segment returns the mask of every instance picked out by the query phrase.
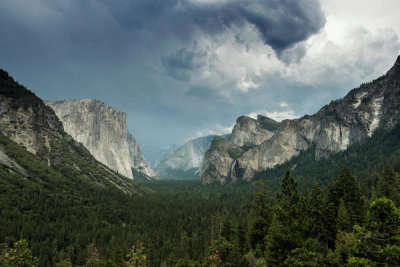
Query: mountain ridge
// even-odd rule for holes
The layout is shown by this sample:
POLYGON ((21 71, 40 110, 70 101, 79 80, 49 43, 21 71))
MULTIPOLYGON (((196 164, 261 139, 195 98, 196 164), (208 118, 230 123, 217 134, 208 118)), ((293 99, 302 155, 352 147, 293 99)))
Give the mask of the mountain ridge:
MULTIPOLYGON (((228 182, 233 163, 239 166, 235 169, 241 170, 240 177, 245 180, 251 180, 256 172, 281 164, 313 145, 316 146, 316 159, 328 157, 333 153, 345 150, 350 144, 364 140, 372 135, 375 130, 380 127, 391 129, 400 121, 400 114, 398 110, 400 99, 400 55, 394 65, 386 74, 371 82, 365 83, 351 91, 345 96, 326 105, 313 115, 306 115, 298 119, 282 121, 275 134, 269 139, 249 149, 236 158, 215 149, 207 150, 203 167, 201 181, 206 184, 215 181, 222 183, 228 182), (224 159, 212 155, 223 154, 224 159)), ((224 146, 226 150, 229 146, 224 146)))

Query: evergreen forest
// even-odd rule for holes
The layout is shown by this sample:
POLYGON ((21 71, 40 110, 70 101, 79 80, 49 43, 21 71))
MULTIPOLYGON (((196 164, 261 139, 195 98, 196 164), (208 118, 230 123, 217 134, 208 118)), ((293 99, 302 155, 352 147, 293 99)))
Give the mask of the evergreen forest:
POLYGON ((5 168, 1 167, 0 266, 400 266, 400 208, 399 148, 400 126, 390 131, 379 131, 365 143, 352 145, 345 151, 325 160, 316 161, 312 159, 312 151, 307 151, 285 164, 259 174, 255 182, 240 182, 230 185, 202 185, 196 180, 183 181, 177 180, 142 182, 142 193, 131 195, 109 188, 101 189, 83 183, 71 190, 62 190, 56 175, 27 155, 6 137, 1 139, 3 148, 11 148, 29 163, 37 167, 38 174, 49 178, 43 185, 6 173, 5 168))

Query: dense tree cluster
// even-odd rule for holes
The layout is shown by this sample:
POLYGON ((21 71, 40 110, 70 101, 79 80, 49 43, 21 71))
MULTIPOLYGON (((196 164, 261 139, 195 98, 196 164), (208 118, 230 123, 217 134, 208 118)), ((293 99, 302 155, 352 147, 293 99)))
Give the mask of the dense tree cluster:
POLYGON ((79 206, 75 208, 65 200, 46 195, 33 195, 33 203, 20 203, 12 213, 2 210, 1 228, 3 242, 0 248, 0 266, 396 266, 400 265, 400 211, 396 206, 400 191, 386 190, 399 186, 399 177, 390 164, 386 164, 380 176, 375 196, 368 198, 362 192, 356 178, 346 168, 323 190, 316 184, 304 193, 300 193, 296 181, 288 169, 284 174, 280 191, 274 197, 265 182, 258 182, 256 193, 252 186, 220 187, 215 186, 205 187, 193 182, 163 182, 148 185, 155 192, 147 196, 116 199, 114 204, 109 202, 117 195, 97 196, 92 203, 73 203, 79 206), (19 214, 16 210, 24 210, 28 215, 19 214), (127 206, 116 207, 125 201, 127 206), (92 208, 78 212, 86 206, 92 208), (26 239, 30 240, 31 252, 26 239))
POLYGON ((255 194, 253 207, 250 215, 247 234, 241 229, 246 229, 240 222, 235 224, 229 219, 225 219, 218 228, 223 229, 213 241, 209 249, 209 259, 213 261, 208 265, 221 266, 400 266, 400 211, 395 204, 400 192, 386 189, 398 186, 399 178, 391 166, 386 164, 378 184, 385 184, 378 192, 378 196, 368 200, 361 191, 357 181, 346 167, 342 170, 338 179, 333 180, 326 189, 322 190, 316 183, 310 191, 301 195, 298 191, 296 182, 288 169, 282 180, 281 190, 273 201, 265 185, 259 184, 259 189, 255 194))
MULTIPOLYGON (((0 135, 0 147, 19 161, 20 165, 31 171, 30 176, 24 177, 0 165, 0 266, 399 266, 400 184, 399 178, 400 162, 400 126, 389 132, 378 132, 364 144, 357 144, 327 160, 315 161, 312 154, 307 152, 292 161, 260 174, 259 181, 255 183, 238 183, 228 186, 211 185, 203 186, 197 181, 167 181, 151 182, 135 187, 140 194, 130 195, 109 187, 98 187, 87 181, 84 175, 77 176, 75 168, 69 167, 54 169, 0 135)), ((88 166, 86 172, 97 172, 88 166)))

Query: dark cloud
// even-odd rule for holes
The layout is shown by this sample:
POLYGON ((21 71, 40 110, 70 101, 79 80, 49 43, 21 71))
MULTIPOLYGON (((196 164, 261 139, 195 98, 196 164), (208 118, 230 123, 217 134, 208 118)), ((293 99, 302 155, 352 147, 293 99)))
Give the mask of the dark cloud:
POLYGON ((159 34, 173 35, 182 39, 189 39, 200 30, 204 33, 211 34, 219 34, 233 25, 241 25, 247 23, 254 25, 260 33, 265 43, 269 45, 279 52, 297 43, 307 39, 311 35, 317 33, 326 22, 318 0, 243 0, 217 1, 213 2, 197 0, 138 0, 132 1, 118 0, 102 2, 109 8, 111 13, 121 24, 130 29, 143 31, 150 30, 155 31, 159 34))
POLYGON ((190 78, 192 71, 202 66, 203 64, 202 60, 206 55, 206 53, 198 51, 194 49, 182 48, 171 54, 162 58, 162 63, 164 67, 167 71, 169 75, 179 80, 186 81, 190 80, 190 78))
POLYGON ((276 50, 281 51, 297 43, 307 39, 311 35, 317 33, 321 29, 325 22, 325 18, 318 1, 312 0, 297 1, 285 0, 257 1, 253 1, 249 0, 249 5, 245 8, 243 10, 244 15, 249 22, 254 24, 260 31, 266 43, 270 45, 276 50))
POLYGON ((295 63, 299 63, 304 56, 306 55, 307 51, 307 50, 304 44, 298 44, 294 46, 281 52, 280 53, 279 57, 281 61, 287 63, 285 64, 295 63))
POLYGON ((222 31, 233 24, 249 23, 254 25, 259 31, 266 43, 279 52, 301 41, 305 40, 311 35, 316 33, 321 29, 325 22, 325 18, 318 0, 303 0, 299 1, 283 0, 242 0, 240 1, 228 1, 224 4, 208 5, 190 4, 190 2, 183 2, 184 9, 193 16, 194 22, 200 26, 204 31, 212 33, 222 31))

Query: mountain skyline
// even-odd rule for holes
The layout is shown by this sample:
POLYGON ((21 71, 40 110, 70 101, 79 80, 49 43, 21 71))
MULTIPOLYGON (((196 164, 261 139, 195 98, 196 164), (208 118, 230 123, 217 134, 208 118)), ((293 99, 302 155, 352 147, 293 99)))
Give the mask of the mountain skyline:
POLYGON ((275 6, 269 1, 170 0, 166 1, 114 1, 112 5, 105 1, 60 1, 1 1, 0 15, 1 35, 0 67, 5 69, 17 80, 32 90, 42 99, 53 100, 96 98, 127 113, 129 129, 143 146, 143 151, 152 146, 164 147, 183 143, 196 137, 229 132, 238 116, 260 114, 277 119, 291 118, 313 113, 326 103, 343 96, 358 84, 382 75, 392 64, 400 49, 400 25, 396 12, 400 7, 398 1, 385 0, 378 6, 372 1, 351 1, 314 0, 300 1, 293 8, 285 0, 275 6), (280 35, 282 31, 289 34, 280 35))

